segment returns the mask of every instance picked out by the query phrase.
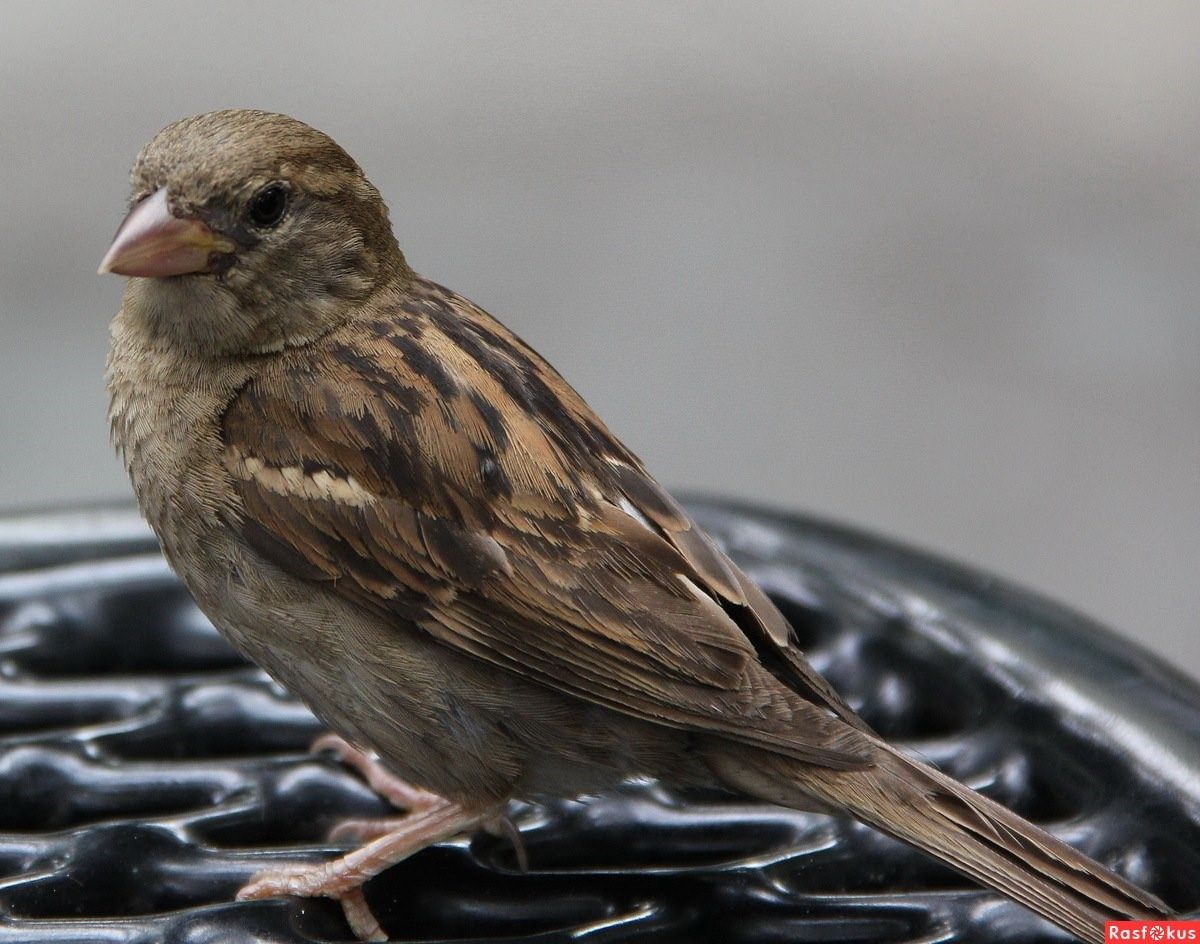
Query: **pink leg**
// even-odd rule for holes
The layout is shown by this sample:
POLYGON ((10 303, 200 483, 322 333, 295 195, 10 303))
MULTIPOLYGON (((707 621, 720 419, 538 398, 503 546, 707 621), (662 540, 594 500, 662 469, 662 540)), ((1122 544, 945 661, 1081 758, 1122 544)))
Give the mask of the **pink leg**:
MULTIPOLYGON (((362 842, 368 842, 391 833, 405 825, 411 814, 399 817, 348 819, 337 824, 330 832, 330 839, 337 841, 350 839, 362 842)), ((528 871, 528 859, 521 833, 507 815, 499 814, 481 821, 479 825, 482 829, 494 835, 506 838, 513 844, 518 866, 522 872, 528 871)))
POLYGON ((336 734, 326 733, 313 742, 310 749, 315 752, 328 751, 334 753, 340 762, 356 771, 372 789, 394 806, 408 811, 404 816, 348 819, 337 824, 329 833, 329 839, 337 841, 352 839, 361 842, 368 842, 402 828, 411 813, 434 808, 442 802, 442 797, 409 784, 388 771, 374 758, 336 734))
POLYGON ((341 900, 342 907, 347 921, 356 937, 362 941, 385 942, 389 939, 373 914, 365 898, 362 887, 346 894, 341 900))
POLYGON ((403 827, 412 814, 406 814, 401 816, 373 818, 353 818, 344 820, 336 824, 329 832, 329 839, 338 842, 346 841, 369 842, 403 827))
POLYGON ((413 813, 399 822, 396 829, 333 861, 308 865, 282 866, 256 874, 237 894, 238 901, 293 895, 303 897, 328 897, 340 900, 352 929, 362 940, 386 940, 362 893, 362 886, 376 875, 425 847, 475 828, 496 814, 469 812, 456 803, 439 798, 433 807, 413 813))
POLYGON ((379 762, 338 735, 330 733, 319 737, 310 748, 315 752, 330 751, 338 757, 339 761, 357 771, 375 791, 397 807, 411 812, 431 808, 442 801, 441 797, 411 785, 387 771, 379 762))

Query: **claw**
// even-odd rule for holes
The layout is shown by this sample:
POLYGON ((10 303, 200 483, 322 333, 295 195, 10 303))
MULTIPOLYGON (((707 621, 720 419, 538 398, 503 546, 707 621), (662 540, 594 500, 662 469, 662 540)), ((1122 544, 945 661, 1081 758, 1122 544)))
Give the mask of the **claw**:
POLYGON ((435 806, 410 813, 402 818, 377 821, 350 821, 364 832, 374 831, 378 834, 366 845, 330 862, 301 865, 286 865, 256 873, 236 895, 242 901, 284 896, 329 897, 340 901, 352 930, 363 940, 386 940, 363 895, 362 886, 379 873, 428 846, 476 828, 496 815, 495 810, 482 813, 468 811, 457 803, 437 797, 435 806))

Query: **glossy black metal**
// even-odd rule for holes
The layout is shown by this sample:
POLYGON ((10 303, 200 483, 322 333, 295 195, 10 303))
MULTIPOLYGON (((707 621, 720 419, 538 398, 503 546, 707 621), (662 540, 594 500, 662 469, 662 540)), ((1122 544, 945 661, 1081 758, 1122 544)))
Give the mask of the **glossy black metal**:
MULTIPOLYGON (((334 855, 323 836, 340 817, 386 812, 378 799, 349 772, 305 749, 319 729, 308 712, 227 648, 172 577, 134 511, 105 509, 0 518, 0 942, 232 943, 349 940, 339 909, 328 901, 230 902, 241 882, 266 863, 334 855)), ((690 508, 781 604, 814 661, 878 730, 1190 911, 1200 906, 1200 686, 1076 613, 981 573, 864 534, 813 520, 696 500, 690 508)), ((853 822, 751 804, 726 796, 679 796, 651 784, 631 784, 606 797, 519 811, 531 868, 522 874, 508 842, 485 836, 428 850, 372 881, 367 895, 397 941, 662 942, 730 944, 801 942, 1062 941, 1061 932, 905 847, 853 822)))

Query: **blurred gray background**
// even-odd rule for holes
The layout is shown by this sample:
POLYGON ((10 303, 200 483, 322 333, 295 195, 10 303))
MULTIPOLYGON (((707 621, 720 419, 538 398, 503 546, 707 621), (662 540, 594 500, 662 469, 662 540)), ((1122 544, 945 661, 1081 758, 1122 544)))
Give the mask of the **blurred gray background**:
POLYGON ((665 483, 841 518, 994 569, 1085 610, 1200 675, 1200 6, 1191 3, 801 4, 246 4, 208 0, 204 4, 0 4, 0 397, 0 506, 22 508, 130 495, 106 438, 102 376, 108 321, 119 305, 120 280, 92 274, 122 214, 128 166, 141 145, 171 119, 220 107, 253 106, 288 112, 329 132, 359 160, 389 201, 401 243, 417 270, 461 291, 506 321, 558 366, 665 483))

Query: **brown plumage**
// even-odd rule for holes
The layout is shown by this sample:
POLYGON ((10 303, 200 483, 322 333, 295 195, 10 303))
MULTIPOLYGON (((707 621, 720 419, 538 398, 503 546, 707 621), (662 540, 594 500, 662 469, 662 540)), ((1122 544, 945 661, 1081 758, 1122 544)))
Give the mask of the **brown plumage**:
POLYGON ((133 170, 135 205, 101 268, 132 276, 114 328, 109 370, 112 427, 142 506, 171 561, 216 625, 350 741, 376 752, 391 771, 441 797, 368 847, 354 863, 267 875, 246 890, 251 897, 288 891, 339 897, 360 934, 379 936, 358 890, 367 873, 444 836, 487 822, 510 798, 581 794, 641 773, 675 784, 720 784, 766 800, 799 807, 843 810, 948 862, 1089 941, 1100 941, 1105 918, 1164 915, 1161 902, 1004 809, 882 743, 792 646, 788 624, 768 599, 709 539, 545 360, 477 306, 411 272, 392 236, 385 205, 354 162, 329 138, 285 116, 232 110, 170 125, 146 147, 133 170))

